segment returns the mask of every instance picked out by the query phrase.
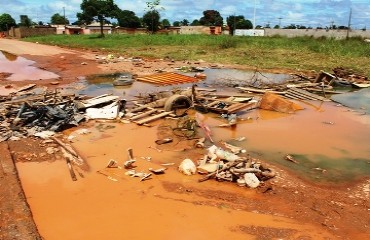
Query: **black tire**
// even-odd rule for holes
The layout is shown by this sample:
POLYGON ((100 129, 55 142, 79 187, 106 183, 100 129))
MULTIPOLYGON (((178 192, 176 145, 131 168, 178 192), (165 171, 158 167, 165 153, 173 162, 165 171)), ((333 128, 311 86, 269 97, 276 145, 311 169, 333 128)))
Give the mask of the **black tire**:
POLYGON ((191 102, 191 101, 188 97, 183 95, 175 94, 167 99, 164 106, 164 110, 167 111, 174 111, 177 116, 181 116, 185 114, 186 114, 186 110, 192 105, 191 102))

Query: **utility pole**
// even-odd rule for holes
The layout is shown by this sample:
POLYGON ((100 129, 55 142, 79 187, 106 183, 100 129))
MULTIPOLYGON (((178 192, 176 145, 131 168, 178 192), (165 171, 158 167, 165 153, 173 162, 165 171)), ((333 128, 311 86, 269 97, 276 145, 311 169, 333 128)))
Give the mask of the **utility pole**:
POLYGON ((334 29, 334 21, 329 22, 331 23, 331 25, 330 29, 334 29))
POLYGON ((281 21, 282 17, 277 18, 279 19, 279 28, 281 28, 281 21))
POLYGON ((64 27, 66 27, 66 18, 65 11, 65 7, 63 7, 64 23, 64 27))
POLYGON ((233 30, 232 35, 235 36, 236 21, 236 16, 234 12, 233 19, 233 30))
POLYGON ((255 29, 255 28, 256 24, 255 26, 256 22, 255 23, 256 19, 256 0, 254 0, 254 12, 253 25, 253 29, 255 29))
POLYGON ((347 32, 346 39, 349 39, 349 34, 351 26, 351 22, 352 12, 352 8, 350 8, 350 10, 348 22, 347 32))

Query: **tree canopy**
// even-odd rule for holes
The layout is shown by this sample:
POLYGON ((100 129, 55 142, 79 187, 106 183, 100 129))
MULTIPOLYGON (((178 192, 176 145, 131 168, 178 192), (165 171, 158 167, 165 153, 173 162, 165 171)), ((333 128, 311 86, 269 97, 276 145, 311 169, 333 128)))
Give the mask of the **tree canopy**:
POLYGON ((161 22, 161 26, 163 27, 167 27, 172 25, 171 24, 168 19, 163 19, 161 22))
POLYGON ((15 20, 11 17, 12 16, 6 13, 5 13, 1 15, 0 16, 0 31, 5 31, 9 30, 12 26, 16 26, 16 24, 15 20))
POLYGON ((80 6, 82 11, 81 13, 77 13, 77 17, 80 23, 90 24, 94 21, 96 21, 100 23, 101 33, 101 37, 104 37, 103 27, 105 21, 106 22, 108 18, 117 18, 117 16, 120 11, 119 7, 114 3, 114 0, 83 0, 80 6))
POLYGON ((123 11, 119 11, 117 15, 117 19, 119 26, 123 27, 132 28, 136 28, 141 27, 141 22, 140 20, 133 11, 125 10, 121 10, 123 11))
POLYGON ((183 19, 181 22, 181 26, 189 26, 189 21, 187 19, 183 19))
POLYGON ((153 33, 157 31, 159 29, 160 23, 160 15, 158 11, 157 10, 153 10, 145 13, 142 20, 143 22, 146 26, 148 30, 149 31, 153 33))
POLYGON ((154 0, 146 2, 146 12, 143 17, 143 22, 146 26, 149 31, 151 31, 152 34, 158 30, 160 25, 160 17, 159 10, 163 9, 165 8, 160 7, 160 0, 154 0))
POLYGON ((61 25, 65 24, 69 24, 69 20, 63 16, 62 16, 58 13, 55 14, 51 16, 51 20, 50 23, 53 24, 61 25))
POLYGON ((189 25, 194 26, 200 26, 201 24, 199 20, 195 19, 196 20, 192 20, 194 21, 189 25))
POLYGON ((201 25, 210 26, 222 26, 223 24, 223 19, 218 11, 214 10, 207 10, 203 12, 204 17, 201 17, 199 21, 201 25))
POLYGON ((250 20, 246 20, 244 16, 240 15, 236 16, 232 15, 228 17, 227 16, 226 22, 227 20, 227 24, 229 27, 230 34, 233 35, 235 29, 252 29, 253 27, 253 25, 251 21, 250 20))
POLYGON ((20 26, 29 27, 32 25, 32 21, 31 20, 28 16, 29 15, 20 15, 20 24, 19 24, 20 26))

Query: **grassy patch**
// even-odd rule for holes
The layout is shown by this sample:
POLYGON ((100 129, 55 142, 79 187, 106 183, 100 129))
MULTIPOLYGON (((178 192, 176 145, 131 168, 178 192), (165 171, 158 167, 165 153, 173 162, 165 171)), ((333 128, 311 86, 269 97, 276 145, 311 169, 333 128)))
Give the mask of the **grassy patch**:
POLYGON ((278 36, 272 37, 233 37, 225 35, 220 36, 200 35, 108 35, 104 38, 98 38, 98 35, 51 35, 47 36, 31 37, 22 40, 75 48, 92 49, 130 56, 157 58, 169 57, 176 60, 197 60, 201 59, 211 63, 236 64, 245 65, 262 69, 274 69, 278 68, 292 70, 324 70, 328 71, 337 66, 354 69, 356 71, 370 76, 370 45, 357 38, 346 40, 337 40, 324 38, 316 39, 308 37, 287 38, 278 36))

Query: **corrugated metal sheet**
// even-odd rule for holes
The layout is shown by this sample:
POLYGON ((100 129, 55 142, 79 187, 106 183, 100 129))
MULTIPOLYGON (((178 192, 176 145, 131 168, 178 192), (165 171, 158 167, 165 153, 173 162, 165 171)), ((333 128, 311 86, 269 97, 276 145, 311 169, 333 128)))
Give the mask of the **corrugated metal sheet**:
POLYGON ((146 76, 137 78, 138 81, 141 81, 158 85, 168 85, 179 84, 197 82, 200 80, 196 78, 176 73, 170 72, 168 73, 163 73, 146 76))

